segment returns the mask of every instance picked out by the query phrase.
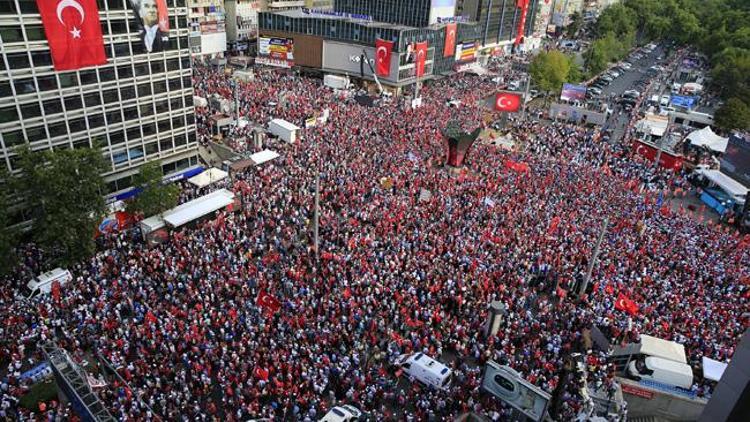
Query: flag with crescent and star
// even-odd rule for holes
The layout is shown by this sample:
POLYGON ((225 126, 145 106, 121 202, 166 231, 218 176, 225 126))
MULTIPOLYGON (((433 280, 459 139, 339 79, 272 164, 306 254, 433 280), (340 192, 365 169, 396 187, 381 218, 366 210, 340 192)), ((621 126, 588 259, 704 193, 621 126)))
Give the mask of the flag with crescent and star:
POLYGON ((426 41, 422 42, 417 42, 415 45, 416 65, 415 63, 416 68, 415 72, 417 77, 420 77, 424 75, 427 56, 428 43, 426 41))
POLYGON ((633 316, 638 314, 639 309, 639 305, 628 297, 622 293, 619 293, 617 298, 615 302, 615 309, 627 312, 628 313, 633 316))
POLYGON ((276 313, 281 307, 281 303, 277 298, 270 294, 264 291, 260 291, 257 298, 256 302, 260 307, 264 308, 266 312, 271 313, 276 313))
POLYGON ((529 0, 517 0, 517 8, 521 8, 521 15, 518 23, 514 45, 516 47, 523 41, 526 21, 527 13, 528 12, 529 0))
POLYGON ((495 100, 494 107, 496 111, 507 112, 517 112, 521 105, 521 93, 500 92, 496 94, 495 100))
POLYGON ((37 4, 48 42, 55 70, 59 71, 68 70, 73 70, 88 66, 104 64, 107 62, 96 0, 37 0, 37 4))
POLYGON ((455 53, 457 27, 456 22, 447 24, 445 29, 446 31, 444 47, 444 57, 452 57, 455 53))
POLYGON ((394 42, 380 39, 376 39, 376 70, 377 76, 388 77, 390 73, 391 54, 394 42))

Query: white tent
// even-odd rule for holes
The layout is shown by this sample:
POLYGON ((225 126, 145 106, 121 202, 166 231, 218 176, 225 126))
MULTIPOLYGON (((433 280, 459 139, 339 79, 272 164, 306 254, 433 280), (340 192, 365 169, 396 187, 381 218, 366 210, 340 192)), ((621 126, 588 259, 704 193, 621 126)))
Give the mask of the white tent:
POLYGON ((274 151, 270 150, 265 150, 251 155, 250 158, 254 163, 255 165, 259 165, 277 158, 279 157, 279 154, 274 151))
POLYGON ((707 178, 707 179, 721 188, 729 194, 737 198, 747 197, 748 189, 747 188, 735 180, 718 170, 700 169, 695 172, 700 174, 707 178))
POLYGON ((704 356, 702 359, 702 363, 704 378, 715 381, 719 381, 728 366, 728 364, 708 358, 704 356))
POLYGON ((211 168, 195 176, 188 179, 188 182, 200 188, 204 187, 221 180, 227 177, 228 173, 222 170, 215 168, 211 168))
POLYGON ((171 227, 178 227, 216 211, 226 207, 234 202, 234 194, 230 191, 226 189, 222 189, 193 200, 167 211, 163 215, 163 220, 171 227))
POLYGON ((693 145, 698 146, 704 146, 714 151, 724 153, 726 150, 728 143, 728 139, 715 134, 708 125, 704 128, 690 133, 687 137, 688 141, 693 145))
POLYGON ((667 117, 650 114, 647 114, 645 118, 639 121, 636 126, 639 131, 643 133, 657 137, 663 136, 667 129, 669 121, 667 117))

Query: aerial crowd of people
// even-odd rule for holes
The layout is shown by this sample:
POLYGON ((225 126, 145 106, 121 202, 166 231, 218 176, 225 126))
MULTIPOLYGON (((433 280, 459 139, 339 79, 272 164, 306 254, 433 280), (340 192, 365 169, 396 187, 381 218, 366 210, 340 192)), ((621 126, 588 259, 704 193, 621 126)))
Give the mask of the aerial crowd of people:
MULTIPOLYGON (((2 414, 30 416, 14 399, 25 391, 17 382, 20 371, 41 360, 38 344, 52 340, 76 357, 92 362, 100 355, 122 376, 97 391, 110 412, 120 420, 246 420, 256 418, 315 421, 337 404, 351 404, 378 420, 438 421, 471 411, 503 421, 511 410, 480 389, 482 367, 489 359, 512 367, 529 381, 550 393, 558 386, 563 360, 572 352, 588 353, 589 383, 613 388, 615 374, 605 355, 591 352, 585 333, 595 325, 614 343, 637 341, 641 333, 683 343, 696 373, 695 391, 706 398, 712 392, 697 368, 703 356, 727 362, 748 323, 750 260, 747 238, 718 226, 704 224, 668 204, 674 190, 688 189, 683 175, 660 171, 633 154, 629 146, 607 138, 595 128, 514 116, 506 129, 517 146, 511 151, 480 140, 472 147, 463 170, 446 171, 442 131, 449 122, 459 122, 463 129, 487 128, 493 118, 481 101, 498 88, 491 76, 459 74, 425 84, 421 91, 423 105, 415 109, 399 97, 368 107, 323 86, 319 80, 268 69, 256 71, 254 81, 237 83, 239 115, 264 126, 271 118, 282 118, 301 126, 312 115, 330 109, 328 122, 303 130, 301 140, 293 144, 268 139, 265 147, 278 151, 280 158, 237 174, 212 188, 226 187, 242 198, 242 207, 189 227, 175 229, 165 243, 149 248, 127 231, 106 235, 96 256, 71 268, 74 278, 56 297, 48 294, 30 303, 14 299, 14 290, 40 270, 35 250, 28 250, 24 266, 0 292, 0 360, 9 363, 2 414), (450 366, 455 378, 447 390, 436 390, 405 379, 392 364, 400 355, 420 351, 450 366), (575 298, 605 218, 609 222, 587 293, 575 298), (483 335, 490 302, 501 301, 508 311, 496 336, 483 335), (316 175, 320 177, 320 245, 316 255, 312 234, 316 175), (620 295, 637 309, 615 306, 620 295)), ((234 102, 231 76, 214 68, 197 67, 193 77, 196 95, 206 98, 215 93, 234 102)), ((557 414, 562 421, 591 410, 577 385, 566 389, 557 414)), ((211 110, 196 108, 200 142, 210 141, 211 110)), ((247 136, 241 129, 232 129, 232 137, 247 136)), ((49 406, 47 412, 71 410, 49 406)))

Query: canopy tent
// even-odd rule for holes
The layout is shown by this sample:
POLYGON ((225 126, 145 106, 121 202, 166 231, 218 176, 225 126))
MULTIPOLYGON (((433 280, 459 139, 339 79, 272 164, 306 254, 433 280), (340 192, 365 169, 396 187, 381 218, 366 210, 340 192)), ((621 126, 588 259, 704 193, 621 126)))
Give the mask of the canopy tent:
POLYGON ((718 186, 729 194, 737 198, 747 197, 748 188, 718 170, 703 169, 699 169, 695 172, 707 178, 710 181, 718 186))
POLYGON ((702 357, 702 362, 703 372, 704 378, 715 381, 719 381, 728 366, 728 364, 705 357, 702 357))
POLYGON ((694 93, 695 92, 699 92, 703 90, 703 85, 696 83, 685 83, 682 87, 682 91, 694 93))
POLYGON ((218 181, 225 179, 228 175, 228 173, 222 170, 215 168, 211 168, 195 176, 188 179, 188 182, 200 188, 202 188, 218 181))
POLYGON ((668 117, 651 114, 647 114, 645 118, 641 120, 637 123, 637 129, 641 132, 652 136, 659 137, 663 136, 668 126, 669 121, 668 117))
POLYGON ((234 193, 226 189, 222 189, 193 200, 172 209, 163 214, 164 221, 171 227, 178 227, 223 208, 234 202, 234 193))
POLYGON ((259 165, 277 158, 279 157, 279 154, 274 151, 270 150, 265 150, 251 155, 250 158, 255 164, 255 165, 259 165))
POLYGON ((704 128, 693 132, 688 135, 687 139, 692 145, 699 146, 704 146, 714 151, 724 153, 726 150, 728 143, 728 138, 724 138, 714 133, 709 125, 704 128))

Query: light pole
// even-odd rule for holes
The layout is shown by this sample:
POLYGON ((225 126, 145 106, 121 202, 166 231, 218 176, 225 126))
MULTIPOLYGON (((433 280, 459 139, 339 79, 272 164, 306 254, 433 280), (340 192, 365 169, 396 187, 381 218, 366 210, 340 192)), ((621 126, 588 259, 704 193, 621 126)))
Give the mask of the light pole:
POLYGON ((601 244, 606 233, 608 224, 608 217, 605 217, 601 229, 600 233, 598 238, 590 261, 584 278, 580 288, 578 292, 579 297, 584 294, 591 277, 593 269, 597 262, 601 244))

